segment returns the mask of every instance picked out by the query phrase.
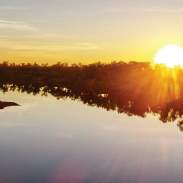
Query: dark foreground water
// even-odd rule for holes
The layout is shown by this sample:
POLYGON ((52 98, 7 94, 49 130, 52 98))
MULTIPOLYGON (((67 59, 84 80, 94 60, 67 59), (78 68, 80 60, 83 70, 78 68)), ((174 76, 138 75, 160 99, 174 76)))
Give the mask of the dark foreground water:
POLYGON ((69 99, 61 100, 57 100, 51 96, 43 97, 39 95, 35 96, 13 92, 0 94, 0 100, 15 102, 21 105, 7 108, 0 111, 0 183, 110 183, 145 183, 166 182, 183 183, 183 178, 182 174, 183 166, 183 133, 177 128, 176 123, 168 123, 164 124, 158 120, 158 117, 150 114, 145 118, 142 118, 134 116, 130 117, 125 114, 119 114, 113 111, 108 112, 103 109, 85 105, 78 101, 73 101, 69 99))

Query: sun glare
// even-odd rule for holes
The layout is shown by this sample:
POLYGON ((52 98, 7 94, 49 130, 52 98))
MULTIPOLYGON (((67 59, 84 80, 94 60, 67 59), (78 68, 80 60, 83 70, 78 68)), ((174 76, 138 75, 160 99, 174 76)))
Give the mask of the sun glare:
POLYGON ((177 66, 183 67, 183 48, 177 45, 175 45, 171 44, 173 45, 168 45, 162 48, 157 52, 155 56, 155 60, 154 60, 156 64, 163 64, 167 66, 168 67, 172 67, 170 68, 177 66))

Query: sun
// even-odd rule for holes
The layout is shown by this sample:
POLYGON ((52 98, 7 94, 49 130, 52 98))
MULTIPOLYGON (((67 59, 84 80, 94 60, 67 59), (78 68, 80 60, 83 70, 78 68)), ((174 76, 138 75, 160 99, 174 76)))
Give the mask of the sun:
POLYGON ((157 64, 163 64, 167 66, 167 67, 171 67, 172 68, 178 66, 183 67, 183 48, 177 45, 171 44, 169 45, 168 45, 162 48, 156 53, 154 61, 157 64))

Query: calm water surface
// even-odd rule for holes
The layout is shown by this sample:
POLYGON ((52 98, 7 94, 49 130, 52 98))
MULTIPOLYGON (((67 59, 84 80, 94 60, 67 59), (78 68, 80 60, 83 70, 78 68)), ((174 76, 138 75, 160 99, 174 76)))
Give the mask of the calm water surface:
POLYGON ((104 183, 119 183, 132 183, 136 182, 140 183, 169 182, 183 182, 183 178, 182 174, 183 168, 183 133, 181 133, 175 123, 168 123, 164 124, 159 121, 157 117, 149 115, 145 118, 131 117, 112 111, 108 112, 103 109, 85 105, 78 101, 73 101, 69 99, 61 100, 57 100, 50 96, 46 97, 36 96, 14 92, 10 92, 5 94, 0 93, 0 99, 4 101, 9 101, 16 102, 22 106, 16 107, 10 107, 0 111, 0 182, 5 183, 104 183))

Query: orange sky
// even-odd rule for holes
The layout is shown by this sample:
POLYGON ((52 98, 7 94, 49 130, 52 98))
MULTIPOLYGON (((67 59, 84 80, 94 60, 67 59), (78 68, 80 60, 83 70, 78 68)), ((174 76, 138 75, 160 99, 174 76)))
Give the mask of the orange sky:
POLYGON ((80 62, 84 63, 88 63, 100 61, 107 62, 124 60, 125 61, 153 61, 154 56, 158 49, 168 44, 176 44, 183 45, 183 41, 182 34, 183 30, 182 19, 183 18, 182 1, 174 0, 159 1, 141 0, 126 1, 124 0, 94 0, 90 1, 82 0, 55 0, 51 1, 47 0, 20 0, 13 0, 10 2, 4 0, 0 0, 0 60, 14 62, 18 63, 25 62, 54 63, 59 61, 61 62, 76 63, 80 62))

